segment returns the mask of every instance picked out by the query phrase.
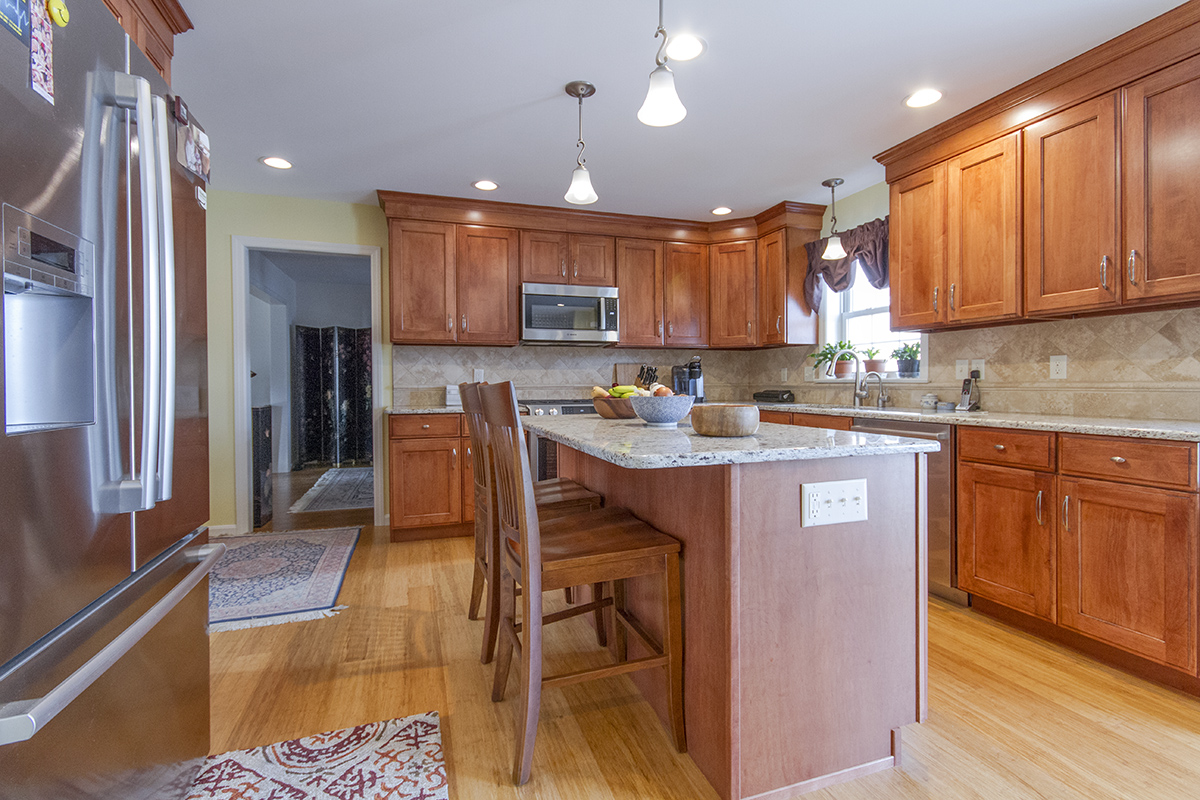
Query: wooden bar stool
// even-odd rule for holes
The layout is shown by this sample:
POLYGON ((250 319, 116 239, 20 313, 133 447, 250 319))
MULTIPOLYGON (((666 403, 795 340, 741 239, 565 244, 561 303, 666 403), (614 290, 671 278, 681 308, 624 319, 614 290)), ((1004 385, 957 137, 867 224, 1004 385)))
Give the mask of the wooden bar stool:
MULTIPOLYGON (((481 662, 486 664, 492 660, 496 642, 499 614, 499 562, 491 556, 497 549, 498 529, 490 450, 478 391, 479 383, 464 383, 459 386, 471 443, 475 505, 475 549, 474 570, 468 615, 471 620, 479 619, 479 608, 486 584, 485 623, 481 662)), ((534 482, 535 501, 541 519, 550 519, 572 513, 600 509, 604 497, 565 477, 534 482)))
POLYGON ((677 751, 686 752, 683 712, 681 601, 678 540, 651 527, 620 507, 569 515, 550 521, 540 521, 512 383, 478 387, 493 456, 499 527, 497 558, 501 583, 500 640, 493 687, 493 701, 503 700, 514 649, 520 653, 520 689, 513 780, 524 785, 530 774, 543 688, 560 686, 652 668, 663 668, 667 683, 670 726, 677 751), (551 676, 543 676, 542 637, 543 625, 593 611, 599 616, 612 607, 618 662, 604 667, 551 676), (624 608, 624 579, 646 575, 660 575, 664 590, 662 643, 652 641, 643 625, 624 608), (593 601, 543 616, 542 592, 585 584, 593 585, 593 601), (642 642, 652 655, 629 660, 626 653, 627 628, 642 642), (521 588, 521 622, 517 621, 516 597, 518 584, 521 588), (604 585, 612 581, 614 591, 605 595, 604 585))

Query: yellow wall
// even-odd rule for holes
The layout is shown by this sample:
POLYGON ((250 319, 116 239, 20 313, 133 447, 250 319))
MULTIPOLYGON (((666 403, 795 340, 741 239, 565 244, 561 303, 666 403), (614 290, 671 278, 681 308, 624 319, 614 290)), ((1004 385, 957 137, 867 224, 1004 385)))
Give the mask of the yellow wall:
MULTIPOLYGON (((382 249, 383 294, 383 318, 386 333, 388 315, 387 264, 387 228, 382 209, 376 205, 352 204, 264 195, 255 195, 212 190, 208 194, 207 243, 209 415, 211 525, 231 525, 235 523, 234 478, 232 279, 232 236, 240 236, 338 244, 377 246, 382 249)), ((391 359, 390 348, 384 348, 382 382, 390 405, 391 359)))
MULTIPOLYGON (((884 181, 843 197, 840 191, 836 199, 837 223, 838 231, 842 232, 877 219, 887 218, 889 211, 889 187, 884 181)), ((823 217, 822 236, 829 236, 831 217, 831 209, 827 206, 823 217)))

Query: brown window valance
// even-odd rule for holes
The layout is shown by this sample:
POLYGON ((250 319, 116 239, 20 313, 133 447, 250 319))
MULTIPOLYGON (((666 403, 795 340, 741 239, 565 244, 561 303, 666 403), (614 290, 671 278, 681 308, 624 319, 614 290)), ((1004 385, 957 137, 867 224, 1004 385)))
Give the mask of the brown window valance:
POLYGON ((845 258, 831 261, 821 258, 827 243, 827 237, 805 244, 808 257, 808 268, 804 289, 806 299, 814 310, 819 309, 822 296, 821 277, 835 293, 845 291, 853 285, 855 273, 854 263, 857 259, 871 286, 880 289, 889 286, 889 218, 885 217, 864 224, 839 234, 844 248, 847 254, 845 258))

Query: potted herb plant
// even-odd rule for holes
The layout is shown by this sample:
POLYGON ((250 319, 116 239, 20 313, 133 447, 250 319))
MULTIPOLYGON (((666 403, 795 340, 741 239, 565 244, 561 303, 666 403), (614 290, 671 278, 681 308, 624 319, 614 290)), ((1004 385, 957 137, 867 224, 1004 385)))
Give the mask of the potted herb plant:
POLYGON ((864 372, 869 372, 873 371, 882 374, 886 364, 886 359, 877 358, 880 349, 873 347, 866 347, 861 350, 861 354, 865 356, 862 367, 864 372))
MULTIPOLYGON (((819 372, 828 368, 828 364, 833 361, 835 354, 842 350, 854 351, 851 343, 847 341, 840 341, 836 343, 828 343, 823 347, 808 356, 815 359, 815 366, 819 372)), ((844 352, 838 358, 834 370, 835 377, 845 377, 853 372, 853 366, 854 356, 849 352, 844 352)))
POLYGON ((920 360, 920 342, 915 342, 897 347, 891 354, 892 358, 896 359, 898 367, 898 376, 902 378, 913 378, 918 376, 920 360))

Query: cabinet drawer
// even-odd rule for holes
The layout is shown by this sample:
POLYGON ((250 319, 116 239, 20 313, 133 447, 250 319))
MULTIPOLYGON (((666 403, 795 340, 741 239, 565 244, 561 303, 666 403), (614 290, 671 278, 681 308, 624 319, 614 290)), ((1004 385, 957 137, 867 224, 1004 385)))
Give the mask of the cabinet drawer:
POLYGON ((760 410, 759 415, 761 422, 765 422, 781 424, 792 424, 792 414, 788 412, 775 411, 769 410, 760 410))
POLYGON ((413 415, 391 415, 389 425, 389 438, 459 437, 461 433, 461 414, 417 414, 413 415))
POLYGON ((1063 434, 1060 438, 1060 471, 1065 474, 1194 491, 1197 487, 1197 447, 1196 443, 1155 441, 1141 439, 1063 434))
POLYGON ((961 460, 1045 470, 1053 470, 1055 466, 1055 445, 1053 433, 960 426, 958 430, 958 456, 961 460))
POLYGON ((795 412, 792 416, 792 424, 800 426, 849 431, 853 421, 852 417, 795 412))

